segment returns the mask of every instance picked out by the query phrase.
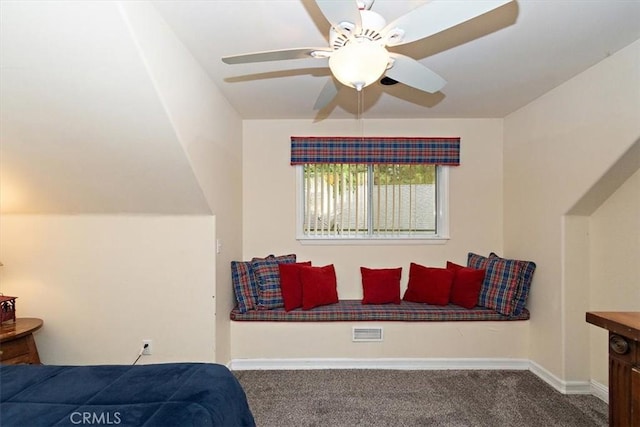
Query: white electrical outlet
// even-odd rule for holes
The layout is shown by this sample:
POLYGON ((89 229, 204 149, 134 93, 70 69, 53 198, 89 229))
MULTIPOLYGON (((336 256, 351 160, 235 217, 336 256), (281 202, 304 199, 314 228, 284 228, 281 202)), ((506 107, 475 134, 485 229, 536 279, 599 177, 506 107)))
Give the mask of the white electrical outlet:
POLYGON ((151 339, 143 339, 142 343, 144 348, 145 345, 147 345, 147 347, 143 349, 142 355, 151 355, 152 353, 153 348, 152 341, 151 339))

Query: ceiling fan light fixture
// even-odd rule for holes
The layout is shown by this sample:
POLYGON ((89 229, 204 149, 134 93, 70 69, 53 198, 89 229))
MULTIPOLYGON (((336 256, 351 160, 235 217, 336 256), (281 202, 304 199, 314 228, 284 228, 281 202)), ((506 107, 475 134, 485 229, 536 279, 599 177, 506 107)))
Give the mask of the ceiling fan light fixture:
POLYGON ((363 88, 377 81, 385 71, 389 62, 389 53, 381 44, 365 39, 360 40, 354 39, 343 47, 333 52, 329 60, 329 66, 335 78, 343 84, 356 89, 359 91, 363 88))

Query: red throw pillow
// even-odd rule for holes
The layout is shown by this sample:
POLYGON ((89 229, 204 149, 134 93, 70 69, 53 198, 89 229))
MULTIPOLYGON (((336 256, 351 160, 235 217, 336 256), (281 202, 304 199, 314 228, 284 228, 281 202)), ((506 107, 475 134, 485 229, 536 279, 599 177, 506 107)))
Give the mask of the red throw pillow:
POLYGON ((363 288, 363 297, 362 304, 383 304, 390 303, 401 304, 400 293, 400 284, 402 268, 380 269, 370 269, 365 267, 361 267, 362 282, 363 288))
POLYGON ((478 301, 485 275, 485 270, 469 268, 447 261, 447 268, 454 273, 450 299, 452 303, 468 309, 475 307, 478 303, 478 301))
POLYGON ((300 276, 300 267, 305 266, 311 266, 311 262, 310 261, 304 262, 288 264, 278 264, 280 279, 281 290, 284 304, 285 311, 289 311, 302 306, 302 284, 300 276))
POLYGON ((307 310, 319 306, 331 304, 338 302, 337 285, 335 270, 333 265, 328 265, 323 267, 304 266, 300 267, 300 276, 302 284, 302 309, 307 310))
POLYGON ((453 278, 453 273, 449 270, 441 268, 426 267, 411 262, 410 267, 410 275, 407 289, 404 295, 403 299, 407 301, 418 302, 439 305, 448 305, 450 298, 450 294, 453 278))

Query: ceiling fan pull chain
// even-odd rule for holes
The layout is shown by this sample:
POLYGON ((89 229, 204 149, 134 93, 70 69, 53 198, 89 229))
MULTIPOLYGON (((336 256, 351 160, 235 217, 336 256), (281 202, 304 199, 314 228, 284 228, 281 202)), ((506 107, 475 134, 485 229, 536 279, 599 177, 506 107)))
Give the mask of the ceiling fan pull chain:
POLYGON ((358 121, 360 125, 360 134, 362 142, 364 142, 364 124, 363 117, 364 91, 357 91, 358 103, 358 108, 357 106, 358 112, 358 121))

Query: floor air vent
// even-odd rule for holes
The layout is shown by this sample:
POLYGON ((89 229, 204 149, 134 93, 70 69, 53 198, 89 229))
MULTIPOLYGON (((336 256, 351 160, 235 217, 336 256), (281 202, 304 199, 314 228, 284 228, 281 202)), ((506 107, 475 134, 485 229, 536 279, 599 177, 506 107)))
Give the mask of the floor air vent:
POLYGON ((353 327, 352 332, 352 342, 364 342, 379 341, 383 341, 383 327, 353 327))

